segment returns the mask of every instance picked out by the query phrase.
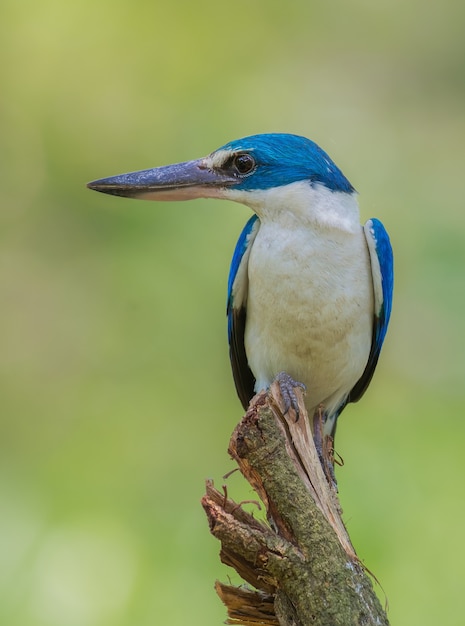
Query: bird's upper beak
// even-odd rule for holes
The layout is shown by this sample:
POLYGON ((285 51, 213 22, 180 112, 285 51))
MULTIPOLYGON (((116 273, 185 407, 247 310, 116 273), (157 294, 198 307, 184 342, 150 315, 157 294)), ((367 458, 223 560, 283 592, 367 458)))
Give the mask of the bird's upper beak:
POLYGON ((225 189, 238 182, 235 177, 214 170, 209 167, 205 158, 146 170, 123 174, 90 182, 86 187, 104 193, 120 196, 150 200, 185 200, 200 197, 221 197, 225 189))

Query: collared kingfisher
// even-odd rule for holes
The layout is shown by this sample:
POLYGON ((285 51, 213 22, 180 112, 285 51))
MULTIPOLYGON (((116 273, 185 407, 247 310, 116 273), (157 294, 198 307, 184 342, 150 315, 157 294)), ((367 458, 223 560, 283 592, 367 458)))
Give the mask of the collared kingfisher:
POLYGON ((311 418, 318 406, 323 405, 325 413, 323 433, 334 437, 337 418, 348 403, 359 400, 371 381, 385 337, 390 317, 393 291, 393 257, 389 237, 381 222, 374 218, 361 225, 355 189, 326 153, 315 143, 301 136, 274 133, 249 136, 229 143, 201 159, 106 178, 89 183, 88 188, 113 195, 152 200, 185 200, 195 198, 218 198, 236 201, 248 206, 254 212, 241 233, 234 252, 228 280, 227 316, 231 366, 238 395, 245 409, 255 393, 267 388, 277 377, 287 407, 296 406, 295 386, 306 387, 305 405, 311 418))

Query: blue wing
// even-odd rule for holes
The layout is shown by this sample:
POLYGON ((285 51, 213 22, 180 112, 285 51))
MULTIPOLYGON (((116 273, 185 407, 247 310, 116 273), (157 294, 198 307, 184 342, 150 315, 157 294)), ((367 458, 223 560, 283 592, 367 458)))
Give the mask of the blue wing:
POLYGON ((228 298, 227 303, 229 351, 233 375, 237 392, 244 409, 247 409, 249 403, 254 394, 255 378, 249 367, 246 353, 244 340, 247 308, 248 278, 248 262, 252 245, 260 226, 260 222, 257 216, 253 215, 248 221, 240 235, 233 254, 228 281, 228 298))
POLYGON ((383 225, 378 219, 373 218, 364 225, 364 230, 367 241, 370 258, 373 281, 374 299, 374 308, 375 312, 373 328, 372 343, 368 361, 363 374, 350 393, 347 402, 355 402, 359 400, 366 390, 373 376, 388 327, 392 308, 393 288, 393 253, 388 234, 383 225))

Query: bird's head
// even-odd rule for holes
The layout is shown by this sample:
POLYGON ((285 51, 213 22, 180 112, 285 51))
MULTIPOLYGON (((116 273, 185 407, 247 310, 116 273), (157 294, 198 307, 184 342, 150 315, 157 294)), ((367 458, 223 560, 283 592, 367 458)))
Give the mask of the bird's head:
POLYGON ((329 192, 341 192, 352 195, 354 188, 326 153, 315 143, 301 136, 275 133, 250 136, 226 144, 207 156, 196 160, 119 175, 94 181, 88 184, 89 188, 100 192, 121 196, 151 200, 183 200, 202 197, 227 198, 241 202, 254 208, 257 196, 301 182, 308 188, 322 187, 329 192))

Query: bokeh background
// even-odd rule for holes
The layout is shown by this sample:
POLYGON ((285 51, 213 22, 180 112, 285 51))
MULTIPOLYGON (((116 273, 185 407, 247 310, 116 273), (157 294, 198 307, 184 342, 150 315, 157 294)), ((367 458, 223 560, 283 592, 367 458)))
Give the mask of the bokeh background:
MULTIPOLYGON (((309 136, 325 148, 359 191, 363 219, 379 216, 390 232, 396 255, 395 313, 376 377, 362 402, 347 409, 339 425, 337 447, 346 464, 337 472, 346 521, 359 555, 379 579, 388 598, 392 623, 414 625, 463 624, 465 372, 464 307, 465 219, 463 201, 465 117, 465 6, 464 2, 272 0, 200 1, 84 0, 71 3, 3 0, 0 21, 0 294, 0 623, 14 626, 146 626, 154 624, 221 624, 226 614, 213 590, 213 580, 230 575, 217 559, 219 546, 210 536, 199 502, 206 476, 218 482, 233 466, 226 453, 229 435, 242 414, 229 371, 225 325, 225 286, 232 249, 249 211, 237 204, 200 200, 190 203, 147 203, 102 196, 85 189, 87 180, 201 156, 232 139, 259 132, 292 132, 309 136)), ((239 499, 254 496, 236 473, 227 481, 230 494, 239 499)))

